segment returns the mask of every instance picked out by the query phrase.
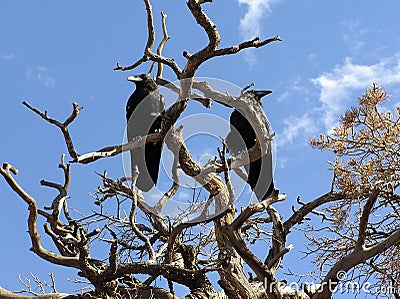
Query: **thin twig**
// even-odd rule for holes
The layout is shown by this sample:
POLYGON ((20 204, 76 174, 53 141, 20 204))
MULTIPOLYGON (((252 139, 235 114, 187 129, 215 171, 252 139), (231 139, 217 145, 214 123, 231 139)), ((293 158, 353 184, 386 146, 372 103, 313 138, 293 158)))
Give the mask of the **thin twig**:
POLYGON ((58 127, 61 131, 64 137, 68 151, 70 155, 73 159, 77 159, 79 155, 76 150, 74 146, 70 135, 68 129, 68 125, 72 123, 75 120, 79 113, 83 108, 79 107, 77 103, 73 103, 73 110, 70 116, 62 123, 55 119, 48 117, 47 112, 46 110, 44 113, 34 107, 31 106, 28 102, 24 101, 23 104, 24 105, 29 109, 37 114, 45 120, 50 123, 58 127))

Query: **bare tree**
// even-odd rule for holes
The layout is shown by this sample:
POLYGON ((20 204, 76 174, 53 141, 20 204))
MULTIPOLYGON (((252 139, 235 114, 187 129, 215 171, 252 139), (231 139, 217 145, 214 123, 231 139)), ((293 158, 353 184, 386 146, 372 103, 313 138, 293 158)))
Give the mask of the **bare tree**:
MULTIPOLYGON (((182 52, 187 62, 182 68, 173 59, 161 55, 167 40, 166 14, 162 14, 163 39, 155 54, 153 50, 155 38, 152 8, 149 0, 144 0, 147 14, 148 37, 143 56, 130 66, 117 65, 116 70, 131 70, 148 61, 152 62, 149 72, 157 65, 156 83, 177 92, 177 101, 166 111, 160 131, 121 145, 109 146, 89 153, 79 154, 67 127, 78 117, 81 108, 74 102, 72 112, 64 121, 59 121, 24 101, 25 106, 49 123, 59 128, 65 141, 71 161, 67 163, 63 154, 59 166, 64 175, 64 181, 60 183, 42 180, 41 185, 55 189, 58 193, 49 207, 39 208, 36 200, 14 179, 18 172, 12 164, 4 163, 0 172, 10 187, 25 201, 29 208, 28 227, 33 252, 43 259, 54 264, 77 269, 78 275, 92 286, 92 290, 76 295, 56 293, 55 284, 50 294, 34 294, 38 298, 176 298, 174 287, 177 283, 187 287, 190 291, 184 298, 330 298, 333 286, 343 283, 341 274, 349 272, 347 279, 370 280, 381 285, 398 287, 399 277, 398 257, 400 244, 398 180, 399 113, 379 112, 378 107, 387 97, 375 84, 359 101, 359 106, 348 111, 332 134, 312 139, 311 146, 334 152, 338 159, 332 163, 334 177, 331 191, 305 203, 298 199, 299 208, 285 221, 273 204, 287 198, 276 189, 273 196, 239 210, 234 205, 235 194, 230 179, 230 171, 235 170, 266 153, 273 135, 269 131, 266 117, 260 105, 243 95, 246 87, 238 97, 213 89, 208 83, 195 81, 195 74, 199 66, 215 56, 227 56, 248 48, 258 48, 280 40, 279 36, 264 40, 256 38, 231 47, 219 48, 220 36, 216 26, 201 7, 211 1, 188 0, 187 7, 208 36, 208 44, 196 53, 182 52), (107 173, 99 174, 102 184, 95 195, 95 202, 100 208, 93 214, 74 219, 69 212, 68 194, 71 181, 70 168, 120 154, 150 142, 163 140, 174 156, 173 170, 174 183, 155 206, 149 206, 142 193, 134 187, 138 173, 134 172, 130 178, 108 178, 107 173), (244 111, 255 125, 258 140, 253 148, 234 157, 227 158, 225 143, 222 139, 218 158, 201 167, 192 157, 182 136, 182 127, 176 128, 175 124, 192 99, 199 101, 207 107, 213 102, 244 111), (286 244, 294 227, 305 229, 310 242, 310 254, 314 254, 321 284, 300 290, 286 287, 276 279, 276 271, 283 266, 283 258, 293 247, 286 244), (200 216, 189 221, 171 222, 160 214, 161 209, 179 190, 178 166, 187 175, 194 178, 209 193, 209 199, 201 205, 200 216), (37 220, 39 216, 45 219, 44 230, 59 252, 54 253, 42 246, 37 220), (269 238, 270 249, 266 257, 258 257, 252 251, 250 246, 255 240, 269 238), (106 259, 92 257, 92 246, 94 242, 102 243, 108 250, 106 259), (179 87, 162 78, 163 66, 169 67, 179 81, 179 87), (115 214, 104 213, 101 205, 113 199, 118 204, 115 214), (323 220, 322 227, 315 227, 315 221, 309 221, 312 215, 323 220), (161 277, 165 280, 165 287, 155 286, 154 281, 161 277), (210 280, 208 273, 218 273, 218 282, 210 280), (246 275, 243 263, 247 264, 253 273, 246 275), (211 206, 216 210, 211 216, 205 217, 211 206), (219 293, 216 289, 217 284, 223 289, 219 293)), ((21 295, 0 288, 0 298, 28 298, 21 295)), ((186 211, 182 211, 181 220, 185 218, 186 211)))

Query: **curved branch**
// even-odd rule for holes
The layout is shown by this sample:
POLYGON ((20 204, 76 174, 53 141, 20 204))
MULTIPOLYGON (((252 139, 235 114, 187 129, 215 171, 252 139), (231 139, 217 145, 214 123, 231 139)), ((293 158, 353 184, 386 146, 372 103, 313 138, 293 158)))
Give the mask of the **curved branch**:
POLYGON ((366 239, 368 220, 371 213, 371 211, 374 205, 377 200, 379 193, 379 189, 374 189, 371 193, 365 205, 364 206, 360 220, 358 232, 358 236, 355 247, 356 249, 360 249, 362 248, 364 244, 366 239))
POLYGON ((132 150, 138 147, 143 146, 147 143, 159 141, 163 139, 163 135, 159 133, 155 133, 145 136, 139 136, 133 139, 129 142, 121 145, 110 146, 100 149, 96 151, 80 155, 71 162, 86 164, 91 163, 99 159, 109 157, 115 156, 120 154, 123 152, 132 150))
POLYGON ((199 56, 199 58, 203 56, 203 54, 208 53, 215 51, 218 47, 220 42, 220 35, 215 25, 211 19, 207 16, 201 7, 200 3, 196 0, 188 0, 187 5, 198 24, 203 28, 207 35, 209 40, 209 44, 202 50, 195 54, 190 57, 192 57, 195 55, 199 56))
MULTIPOLYGON (((180 93, 180 88, 173 83, 165 79, 158 77, 156 79, 156 83, 170 90, 179 95, 180 93)), ((192 92, 189 98, 190 98, 201 103, 204 107, 209 108, 211 107, 212 103, 211 99, 202 97, 202 96, 194 92, 192 92)))
POLYGON ((147 51, 146 54, 147 60, 150 60, 155 61, 155 62, 164 64, 171 68, 173 72, 174 72, 178 79, 180 79, 182 74, 182 70, 179 66, 175 61, 174 59, 168 58, 161 55, 156 54, 150 51, 147 51))
POLYGON ((44 113, 33 107, 28 103, 25 101, 22 103, 29 109, 37 114, 45 120, 50 123, 58 127, 61 131, 64 137, 68 150, 69 153, 72 158, 76 159, 79 155, 73 145, 73 143, 68 130, 68 125, 72 123, 75 120, 79 113, 83 108, 78 106, 78 104, 74 102, 73 105, 73 110, 70 116, 62 123, 55 119, 48 117, 47 112, 46 110, 44 113))
POLYGON ((271 38, 270 38, 263 41, 260 41, 259 37, 255 38, 252 40, 243 42, 238 45, 232 46, 227 48, 219 49, 214 52, 214 56, 219 56, 235 54, 244 49, 251 48, 258 48, 266 45, 270 43, 278 41, 282 41, 281 37, 280 36, 276 36, 271 38))
MULTIPOLYGON (((149 261, 154 262, 155 260, 155 253, 151 245, 150 241, 138 228, 136 224, 136 209, 138 201, 138 193, 137 191, 133 191, 133 192, 131 208, 129 216, 129 220, 131 228, 141 241, 145 243, 145 247, 149 255, 149 261)), ((136 186, 136 181, 139 174, 138 168, 136 165, 134 171, 133 175, 132 190, 134 190, 135 184, 136 186)))
MULTIPOLYGON (((270 197, 259 203, 249 206, 241 212, 237 218, 229 225, 224 226, 222 230, 228 238, 230 242, 240 256, 249 266, 257 276, 259 280, 267 283, 266 290, 270 298, 281 298, 277 286, 277 282, 274 273, 263 263, 251 252, 241 235, 241 228, 247 219, 257 212, 261 212, 266 209, 271 208, 271 204, 277 201, 281 201, 286 199, 286 195, 280 194, 276 197, 270 197)), ((281 252, 281 256, 287 252, 281 252)))
MULTIPOLYGON (((220 212, 216 211, 215 216, 220 215, 223 211, 223 207, 230 203, 229 196, 226 186, 218 175, 214 173, 208 173, 204 174, 201 167, 195 162, 185 145, 182 135, 182 126, 176 130, 173 127, 170 131, 165 140, 168 147, 174 154, 174 156, 179 156, 179 164, 186 175, 193 177, 210 193, 210 196, 216 200, 216 207, 221 209, 220 212)), ((195 218, 189 223, 183 223, 174 228, 169 239, 168 256, 167 261, 171 260, 173 249, 177 235, 185 228, 207 221, 211 221, 212 219, 205 220, 201 214, 197 223, 195 218)))
POLYGON ((316 208, 326 203, 338 200, 345 198, 345 196, 346 195, 337 193, 337 194, 329 192, 308 203, 304 205, 298 210, 293 213, 292 216, 283 223, 284 231, 286 235, 290 232, 290 230, 294 225, 299 224, 304 220, 304 218, 316 208))
POLYGON ((150 1, 151 0, 143 0, 144 2, 147 14, 147 25, 148 35, 147 42, 145 47, 144 56, 130 66, 125 67, 121 67, 117 61, 117 67, 113 69, 116 70, 120 70, 124 71, 131 70, 137 67, 144 62, 148 61, 148 58, 146 54, 149 50, 151 53, 151 50, 153 46, 155 38, 155 34, 153 22, 152 7, 150 1))
MULTIPOLYGON (((162 55, 162 51, 166 43, 170 38, 167 31, 166 22, 167 15, 165 13, 161 12, 162 21, 161 22, 162 24, 163 38, 159 45, 157 49, 157 55, 161 56, 162 55)), ((163 63, 159 62, 158 65, 157 73, 156 78, 160 78, 162 77, 163 69, 163 63)), ((149 68, 148 74, 152 74, 151 73, 156 63, 154 60, 153 62, 150 69, 149 68)))
POLYGON ((229 197, 228 192, 226 186, 222 180, 217 174, 208 172, 204 173, 199 165, 195 162, 187 148, 184 142, 182 134, 182 126, 177 129, 171 128, 171 129, 165 140, 168 147, 173 153, 179 155, 179 163, 181 168, 185 174, 194 178, 210 193, 210 196, 218 196, 218 200, 225 204, 229 204, 229 197))
POLYGON ((161 213, 162 208, 163 208, 168 201, 176 194, 179 188, 180 184, 180 179, 178 169, 179 162, 179 158, 177 154, 174 154, 174 158, 172 168, 171 170, 172 174, 172 179, 173 183, 169 190, 167 191, 157 203, 154 207, 154 209, 157 213, 161 213))
POLYGON ((52 202, 51 207, 45 207, 45 209, 52 210, 52 217, 48 218, 48 222, 49 221, 53 230, 58 233, 58 232, 62 231, 65 233, 70 231, 63 229, 59 227, 60 222, 59 217, 61 210, 66 204, 66 200, 68 197, 67 193, 69 188, 70 182, 70 168, 68 163, 67 166, 64 162, 64 153, 61 158, 61 162, 58 167, 63 170, 64 174, 64 184, 62 185, 57 183, 51 182, 45 180, 41 180, 40 183, 43 187, 44 186, 56 189, 59 193, 52 202))
POLYGON ((148 34, 148 38, 145 49, 151 51, 152 48, 154 43, 155 38, 155 34, 153 21, 152 8, 150 1, 151 0, 143 0, 144 2, 147 14, 147 22, 148 34))
MULTIPOLYGON (((152 8, 151 4, 149 0, 144 0, 147 16, 147 23, 148 37, 143 56, 133 64, 129 66, 121 66, 117 61, 117 65, 113 70, 118 70, 125 71, 134 69, 143 63, 149 60, 159 63, 159 65, 164 64, 170 67, 174 72, 178 78, 180 78, 182 71, 173 59, 167 58, 162 56, 160 51, 169 37, 164 36, 165 42, 160 44, 157 54, 153 53, 152 50, 154 43, 155 37, 155 33, 153 21, 153 17, 152 8)), ((159 73, 163 69, 159 67, 159 73)), ((166 34, 166 26, 164 32, 166 34)))
POLYGON ((2 168, 0 168, 0 172, 7 182, 10 187, 27 203, 29 208, 28 225, 28 232, 30 236, 32 246, 31 250, 37 254, 41 258, 54 264, 75 268, 80 269, 78 259, 74 257, 67 257, 58 255, 43 248, 40 242, 40 235, 37 230, 37 222, 38 210, 37 205, 35 199, 28 194, 14 179, 10 172, 13 168, 9 163, 4 163, 2 168))
POLYGON ((362 249, 357 248, 352 252, 347 255, 335 263, 333 267, 329 271, 325 277, 322 284, 322 290, 317 290, 319 291, 310 298, 312 299, 324 299, 331 295, 331 289, 332 291, 339 280, 337 276, 340 270, 346 272, 356 266, 381 253, 393 246, 396 246, 400 244, 400 229, 398 229, 388 237, 380 242, 366 249, 360 248, 362 249))
POLYGON ((250 217, 256 213, 264 211, 268 207, 273 203, 280 201, 284 201, 286 199, 286 195, 284 194, 279 194, 276 198, 272 197, 270 197, 258 203, 250 205, 243 210, 236 218, 231 225, 233 230, 240 230, 243 225, 250 217))
POLYGON ((67 294, 59 293, 51 293, 33 296, 23 295, 14 293, 6 290, 0 287, 0 298, 5 299, 80 299, 91 298, 93 297, 85 296, 76 296, 67 294))
POLYGON ((205 275, 205 271, 201 270, 191 270, 183 268, 165 264, 153 264, 146 262, 135 263, 121 264, 118 268, 116 272, 113 276, 109 278, 110 280, 116 278, 120 277, 127 274, 138 274, 157 275, 161 275, 168 279, 176 282, 186 286, 192 289, 200 288, 203 284, 205 279, 207 279, 205 275))
POLYGON ((282 219, 278 211, 274 207, 271 206, 267 207, 267 211, 273 224, 272 229, 272 246, 269 251, 267 258, 264 262, 272 272, 276 271, 280 265, 281 259, 278 257, 282 256, 282 252, 285 248, 286 239, 286 235, 283 229, 282 219))

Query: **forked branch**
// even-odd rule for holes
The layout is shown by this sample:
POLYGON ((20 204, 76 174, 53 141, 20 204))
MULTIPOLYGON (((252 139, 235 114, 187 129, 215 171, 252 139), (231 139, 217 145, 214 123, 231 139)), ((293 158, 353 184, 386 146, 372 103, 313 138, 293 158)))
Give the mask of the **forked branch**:
MULTIPOLYGON (((153 63, 164 64, 170 67, 173 71, 178 79, 187 79, 192 80, 196 72, 200 65, 211 58, 219 56, 235 54, 242 50, 249 48, 258 48, 276 41, 283 40, 278 36, 261 41, 259 37, 241 43, 230 47, 219 49, 220 41, 220 35, 215 24, 202 9, 201 5, 212 1, 206 0, 199 1, 197 0, 190 0, 186 3, 189 9, 196 21, 203 29, 206 33, 208 37, 208 44, 204 48, 193 54, 189 54, 186 50, 182 53, 187 59, 187 64, 181 69, 173 59, 162 56, 161 51, 169 37, 166 30, 165 21, 165 14, 162 15, 162 26, 164 37, 158 49, 157 54, 153 53, 152 50, 155 38, 155 32, 153 22, 153 15, 150 0, 144 0, 147 14, 147 23, 148 37, 143 56, 133 64, 129 66, 121 66, 118 62, 115 70, 120 70, 124 71, 131 70, 148 61, 153 61, 153 63)), ((187 89, 182 92, 182 95, 186 95, 192 84, 188 84, 187 89)), ((157 78, 162 74, 162 69, 159 68, 157 78)), ((180 97, 181 101, 187 97, 180 97)))
POLYGON ((45 120, 50 123, 58 127, 61 131, 63 135, 70 155, 73 159, 77 159, 79 155, 74 147, 73 143, 68 130, 68 125, 72 123, 75 120, 79 113, 83 108, 79 107, 77 103, 73 103, 73 110, 70 116, 63 122, 61 122, 48 116, 46 110, 44 113, 37 109, 33 107, 28 103, 25 101, 22 103, 29 109, 37 114, 45 120))
POLYGON ((49 251, 42 247, 40 240, 40 235, 37 229, 37 224, 38 210, 36 200, 32 197, 16 182, 14 178, 10 172, 14 173, 18 173, 13 166, 7 163, 4 163, 2 168, 0 168, 0 172, 9 185, 27 204, 29 208, 28 225, 28 232, 30 236, 32 246, 31 250, 43 259, 55 264, 79 269, 78 259, 74 257, 69 257, 61 256, 49 251))
MULTIPOLYGON (((162 22, 163 39, 162 40, 159 45, 157 49, 157 55, 162 56, 162 51, 165 45, 170 38, 167 31, 166 21, 167 15, 163 12, 161 12, 162 22)), ((156 78, 160 78, 162 77, 163 69, 163 65, 160 61, 158 64, 158 66, 156 78)), ((151 73, 156 63, 154 60, 149 71, 148 70, 148 74, 152 74, 151 73)))

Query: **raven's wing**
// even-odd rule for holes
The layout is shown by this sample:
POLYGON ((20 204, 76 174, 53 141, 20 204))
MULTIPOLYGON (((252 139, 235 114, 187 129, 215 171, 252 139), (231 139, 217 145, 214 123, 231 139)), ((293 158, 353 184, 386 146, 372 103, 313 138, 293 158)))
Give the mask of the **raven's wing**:
POLYGON ((273 181, 272 155, 273 154, 268 153, 261 157, 261 158, 250 163, 250 166, 248 172, 248 182, 252 189, 256 195, 257 199, 261 201, 270 196, 273 191, 274 186, 273 181))
MULTIPOLYGON (((272 173, 272 154, 268 153, 256 160, 244 166, 245 169, 248 175, 248 183, 260 201, 269 196, 272 192, 274 187, 272 173)), ((230 120, 231 131, 229 133, 226 139, 227 146, 231 153, 236 154, 245 149, 250 150, 256 143, 256 135, 249 121, 238 111, 234 110, 231 115, 230 120)))
MULTIPOLYGON (((136 186, 143 191, 147 191, 151 189, 154 184, 151 178, 147 169, 145 158, 145 149, 141 146, 130 151, 131 166, 132 176, 134 172, 134 167, 136 166, 138 167, 139 175, 136 182, 136 186)), ((129 142, 133 139, 138 136, 143 136, 136 133, 138 132, 131 127, 136 127, 137 123, 133 121, 132 117, 128 123, 127 133, 129 142)))
MULTIPOLYGON (((145 149, 145 159, 146 167, 150 176, 153 185, 157 184, 159 170, 162 150, 163 144, 163 140, 160 141, 146 144, 145 149)), ((162 121, 163 116, 165 112, 165 103, 163 95, 158 95, 159 98, 153 110, 157 110, 158 115, 155 119, 150 129, 149 134, 157 132, 161 129, 162 121)), ((146 182, 143 182, 144 187, 149 187, 150 184, 146 185, 146 182)))
POLYGON ((245 149, 249 149, 253 147, 256 142, 256 138, 255 133, 251 125, 248 121, 240 112, 235 109, 232 113, 230 117, 230 128, 231 130, 227 136, 226 141, 228 148, 231 153, 236 154, 245 149))
MULTIPOLYGON (((154 92, 146 97, 139 105, 137 105, 128 122, 127 133, 129 141, 138 136, 145 136, 155 132, 161 128, 161 121, 165 108, 164 99, 158 92, 154 92)), ((138 167, 139 173, 136 184, 137 187, 145 192, 150 190, 157 182, 163 142, 159 141, 154 143, 148 143, 143 147, 136 148, 130 152, 132 172, 135 165, 138 167)))

